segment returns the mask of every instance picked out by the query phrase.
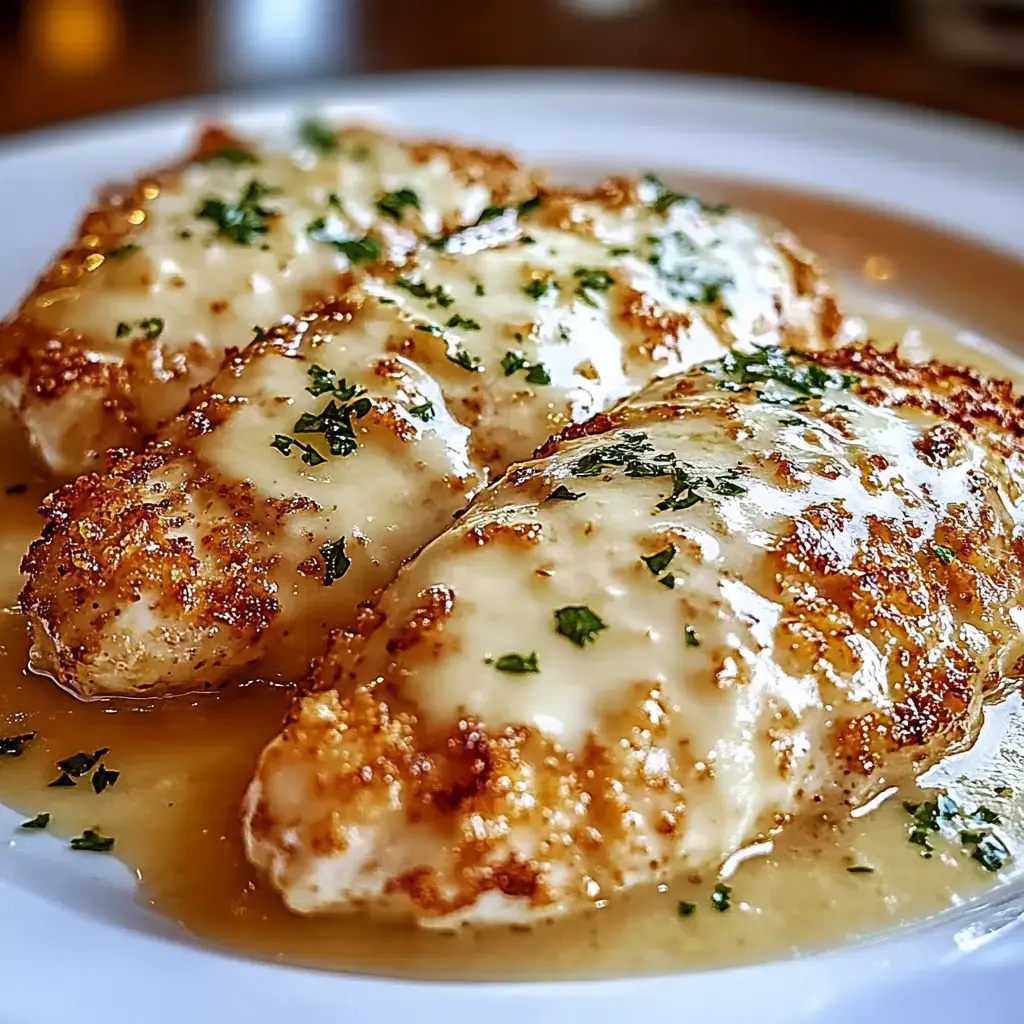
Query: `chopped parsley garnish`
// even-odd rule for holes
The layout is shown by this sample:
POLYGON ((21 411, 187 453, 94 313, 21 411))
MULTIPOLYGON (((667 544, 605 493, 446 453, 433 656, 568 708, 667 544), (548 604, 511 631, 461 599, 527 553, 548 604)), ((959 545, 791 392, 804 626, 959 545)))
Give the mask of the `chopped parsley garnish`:
POLYGON ((126 243, 107 250, 104 254, 107 259, 119 258, 130 255, 140 250, 141 247, 135 243, 126 243))
POLYGON ((447 356, 448 360, 465 370, 472 372, 480 371, 482 367, 481 359, 471 354, 460 346, 455 349, 454 353, 449 352, 447 356))
POLYGON ((382 194, 375 204, 379 212, 397 221, 402 219, 403 213, 406 208, 420 209, 419 197, 415 191, 404 187, 382 194))
POLYGON ((515 211, 518 216, 522 216, 538 208, 541 204, 541 196, 535 195, 517 205, 513 204, 505 205, 494 205, 484 208, 473 226, 477 226, 497 218, 510 211, 515 211))
MULTIPOLYGON (((164 319, 159 317, 147 317, 139 321, 134 325, 140 329, 147 340, 156 340, 163 332, 165 325, 164 319)), ((133 329, 133 324, 121 321, 117 325, 115 331, 115 337, 120 339, 129 336, 133 329)))
POLYGON ((329 587, 337 580, 343 578, 351 564, 351 559, 345 554, 345 538, 343 537, 336 541, 327 542, 320 547, 320 552, 325 564, 324 586, 329 587))
POLYGON ((684 193, 676 192, 664 184, 656 175, 648 173, 643 178, 643 183, 651 197, 647 202, 656 212, 665 213, 671 209, 676 203, 684 203, 695 206, 708 214, 723 214, 730 209, 729 205, 724 203, 714 204, 704 202, 697 197, 684 193))
POLYGON ((736 482, 737 471, 728 471, 716 478, 696 474, 686 466, 677 466, 672 473, 673 485, 673 493, 656 505, 656 509, 663 511, 668 510, 684 510, 704 500, 698 489, 708 490, 717 495, 729 497, 745 495, 747 489, 736 482))
POLYGON ((932 550, 936 557, 942 562, 947 565, 953 562, 956 558, 956 553, 951 549, 945 546, 937 544, 932 544, 932 550))
POLYGON ((428 307, 433 309, 435 305, 444 308, 450 307, 454 302, 453 298, 441 284, 431 288, 421 281, 414 281, 405 277, 399 277, 394 281, 395 285, 410 292, 413 296, 427 301, 428 307))
POLYGON ((293 448, 302 452, 301 461, 305 464, 312 467, 319 465, 327 461, 313 446, 306 444, 288 436, 277 434, 271 446, 286 456, 290 455, 293 448))
MULTIPOLYGON (((358 448, 352 420, 364 417, 372 407, 372 403, 361 386, 348 384, 344 378, 338 380, 335 372, 313 364, 307 371, 311 383, 305 389, 315 396, 332 394, 331 402, 318 414, 303 413, 296 421, 293 428, 294 433, 322 433, 332 456, 343 457, 351 454, 358 448)), ((271 446, 288 456, 294 447, 302 452, 302 462, 310 466, 321 465, 326 459, 317 449, 290 436, 277 434, 271 446)))
POLYGON ((479 296, 483 296, 486 294, 484 285, 478 281, 474 287, 475 295, 479 296))
POLYGON ((86 774, 94 768, 102 756, 109 752, 109 748, 100 748, 92 753, 80 752, 58 761, 56 763, 58 769, 74 777, 80 777, 86 774))
POLYGON ((24 752, 24 747, 36 738, 36 731, 25 734, 0 737, 0 756, 20 757, 24 752))
POLYGON ((699 636, 694 628, 690 625, 686 625, 684 629, 684 635, 685 647, 694 648, 700 647, 701 642, 699 636))
POLYGON ((259 158, 253 150, 237 144, 229 144, 212 151, 201 158, 199 162, 206 163, 219 162, 237 166, 260 163, 259 158))
POLYGON ((20 828, 27 830, 41 830, 47 828, 51 818, 50 812, 43 812, 30 819, 21 823, 20 828))
POLYGON ((733 283, 733 279, 729 274, 709 268, 706 259, 699 254, 686 236, 677 232, 667 234, 659 238, 655 236, 654 249, 647 261, 656 269, 660 279, 672 297, 705 305, 714 305, 720 302, 723 289, 733 283))
POLYGON ((250 245, 259 236, 267 234, 269 230, 268 221, 274 213, 260 204, 264 198, 279 193, 279 189, 267 186, 253 178, 243 189, 237 203, 228 203, 218 197, 208 197, 201 202, 195 212, 197 218, 210 220, 217 226, 217 236, 225 238, 237 245, 244 246, 250 245))
POLYGON ((326 219, 322 217, 309 222, 306 229, 311 238, 315 241, 331 246, 344 255, 353 263, 370 262, 378 260, 381 254, 381 246, 377 239, 367 233, 361 237, 339 238, 333 237, 327 226, 326 219))
POLYGON ((95 793, 99 794, 116 783, 120 775, 120 771, 106 769, 105 765, 101 763, 92 776, 92 783, 95 793))
POLYGON ((794 353, 788 353, 777 347, 765 347, 748 354, 737 351, 731 352, 718 362, 704 365, 705 372, 725 374, 743 384, 755 384, 775 381, 806 397, 820 397, 829 389, 846 389, 860 380, 857 376, 823 368, 814 363, 793 361, 800 358, 794 353))
POLYGON ((96 829, 85 829, 81 836, 72 838, 69 845, 72 850, 90 852, 109 852, 114 848, 115 842, 114 838, 101 835, 96 829))
POLYGON ((445 334, 444 329, 436 325, 428 324, 414 325, 416 330, 439 337, 444 337, 445 334))
POLYGON ((577 282, 575 294, 583 301, 592 307, 597 305, 594 293, 607 291, 614 283, 612 276, 606 271, 596 268, 577 267, 574 271, 574 277, 577 282))
POLYGON ((594 643, 600 631, 607 629, 607 625, 588 606, 566 606, 558 609, 554 613, 557 622, 556 631, 581 648, 590 643, 594 643))
POLYGON ((998 872, 1010 858, 1010 852, 1002 841, 993 834, 989 833, 977 842, 971 854, 972 858, 977 861, 987 870, 991 872, 998 872))
POLYGON ((558 289, 557 283, 550 279, 546 278, 539 278, 531 281, 522 289, 527 296, 537 300, 539 300, 551 292, 557 293, 558 289))
POLYGON ((467 330, 479 331, 481 328, 480 324, 475 320, 465 317, 457 313, 451 316, 445 325, 449 328, 461 328, 467 330))
POLYGON ((425 422, 432 420, 435 414, 434 407, 431 401, 428 400, 419 405, 412 406, 408 409, 409 413, 425 422))
POLYGON ((610 255, 614 257, 618 257, 626 255, 630 255, 635 252, 632 248, 625 246, 614 246, 608 249, 610 255))
POLYGON ((725 912, 730 908, 732 895, 732 888, 724 883, 717 883, 710 898, 711 906, 719 912, 725 912))
POLYGON ((864 874, 873 873, 875 869, 869 866, 864 866, 858 865, 849 867, 846 869, 848 873, 855 874, 864 874))
POLYGON ((665 570, 669 565, 677 552, 676 546, 669 544, 668 546, 656 553, 650 556, 641 556, 641 560, 646 564, 650 572, 656 576, 665 570))
POLYGON ((698 906, 694 903, 683 901, 679 901, 677 904, 677 913, 679 917, 684 918, 689 917, 694 914, 698 906))
POLYGON ((560 485, 542 501, 562 500, 575 501, 586 495, 585 492, 572 492, 564 485, 560 485))
POLYGON ((486 658, 485 663, 493 666, 500 671, 515 674, 531 674, 540 672, 536 651, 526 655, 511 653, 500 656, 496 659, 486 658))
POLYGON ((326 122, 317 118, 309 117, 302 120, 299 125, 298 132, 301 141, 314 150, 322 154, 330 154, 338 149, 338 139, 335 130, 326 122))
POLYGON ((509 350, 500 362, 506 377, 524 369, 527 370, 526 379, 530 384, 547 385, 551 383, 550 376, 543 364, 529 362, 522 353, 509 350))
POLYGON ((154 340, 160 336, 164 330, 165 324, 163 318, 157 317, 148 317, 139 321, 139 326, 148 340, 154 340))
POLYGON ((48 784, 48 788, 62 788, 73 787, 77 785, 73 778, 66 772, 62 772, 59 777, 48 784))
POLYGON ((501 365, 504 371, 505 376, 509 376, 522 369, 530 365, 522 353, 516 352, 509 350, 501 360, 501 365))
POLYGON ((976 820, 986 824, 1002 824, 1001 819, 999 815, 986 806, 979 806, 971 816, 976 820))
POLYGON ((1003 783, 999 783, 994 789, 994 794, 999 797, 1005 798, 1009 798, 1013 796, 1013 788, 1003 783))
POLYGON ((673 574, 669 573, 659 579, 658 578, 658 583, 669 589, 674 589, 676 581, 676 578, 673 574))

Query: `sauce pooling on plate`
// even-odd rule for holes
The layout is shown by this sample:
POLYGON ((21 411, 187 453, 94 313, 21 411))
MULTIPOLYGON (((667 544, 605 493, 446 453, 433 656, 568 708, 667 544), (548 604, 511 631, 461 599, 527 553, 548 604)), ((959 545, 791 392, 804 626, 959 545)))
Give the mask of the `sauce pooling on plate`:
MULTIPOLYGON (((238 805, 258 751, 277 729, 290 694, 281 689, 256 685, 212 697, 83 704, 44 681, 22 674, 27 649, 22 618, 8 610, 0 621, 0 736, 36 734, 20 755, 0 761, 0 801, 22 810, 25 822, 49 813, 48 831, 64 838, 93 834, 114 839, 113 852, 141 875, 140 898, 203 939, 261 957, 366 971, 438 977, 566 977, 660 971, 763 958, 845 940, 927 915, 986 891, 996 878, 965 846, 931 831, 929 821, 939 791, 894 778, 869 812, 843 823, 820 819, 783 834, 772 849, 752 848, 726 866, 723 878, 688 879, 631 895, 583 918, 533 928, 440 935, 353 918, 311 921, 288 914, 273 894, 258 885, 240 849, 238 805), (62 775, 56 761, 110 747, 72 786, 48 787, 62 775), (96 794, 99 767, 119 777, 96 794)), ((1024 719, 1021 701, 1011 698, 989 709, 983 739, 970 753, 954 755, 921 781, 945 790, 958 808, 995 814, 1010 846, 1017 841, 1013 794, 1024 790, 1003 752, 1021 741, 1024 719)), ((10 609, 21 586, 16 563, 39 527, 33 510, 45 487, 33 481, 28 462, 7 461, 3 485, 11 491, 0 498, 0 588, 10 609)), ((992 372, 976 352, 925 332, 917 343, 943 349, 935 354, 992 372)), ((14 840, 22 851, 47 839, 42 829, 19 830, 13 818, 14 840)), ((870 323, 874 335, 891 342, 903 333, 902 325, 870 323)), ((785 214, 797 229, 800 218, 785 214)))

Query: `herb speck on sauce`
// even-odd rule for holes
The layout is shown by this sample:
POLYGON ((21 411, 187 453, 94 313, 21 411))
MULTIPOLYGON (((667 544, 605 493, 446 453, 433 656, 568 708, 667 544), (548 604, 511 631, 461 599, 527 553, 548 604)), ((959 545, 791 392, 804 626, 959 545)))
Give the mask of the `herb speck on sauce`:
POLYGON ((80 777, 92 770, 103 756, 109 752, 109 748, 104 747, 96 750, 92 753, 80 752, 57 761, 56 765, 59 770, 75 777, 80 777))
POLYGON ((48 788, 62 788, 73 787, 77 785, 74 779, 66 772, 62 772, 58 778, 48 783, 48 788))
POLYGON ((375 205, 379 212, 397 221, 402 219, 405 209, 410 208, 419 210, 420 206, 420 201, 416 191, 403 187, 383 194, 378 198, 375 205))
POLYGON ((473 319, 465 317, 457 313, 452 315, 446 323, 447 328, 459 328, 467 330, 479 331, 481 327, 479 323, 473 319))
POLYGON ((573 275, 577 282, 575 294, 588 305, 593 306, 597 305, 595 293, 607 291, 614 283, 614 279, 607 271, 597 268, 576 267, 573 275))
POLYGON ((585 492, 574 492, 570 490, 564 485, 560 485, 546 497, 543 502, 558 500, 576 501, 585 496, 585 492))
POLYGON ((672 544, 668 544, 667 546, 654 554, 649 556, 641 556, 641 561, 644 562, 651 573, 656 576, 665 570, 669 565, 677 553, 676 547, 672 544))
POLYGON ((874 873, 875 869, 869 866, 860 865, 857 865, 846 868, 847 872, 851 874, 867 874, 874 873))
POLYGON ((236 144, 228 144, 211 151, 200 158, 199 163, 223 163, 234 166, 240 166, 250 164, 255 164, 260 162, 258 155, 250 148, 236 144))
POLYGON ((30 819, 21 823, 19 827, 25 830, 42 830, 47 828, 51 819, 50 813, 46 812, 42 812, 30 819))
POLYGON ((25 747, 38 736, 36 732, 30 732, 30 733, 0 737, 0 756, 18 757, 22 756, 25 751, 25 747))
POLYGON ((448 360, 463 369, 472 372, 476 372, 482 370, 482 363, 480 358, 471 354, 459 345, 454 352, 449 352, 447 356, 448 360))
POLYGON ((731 908, 732 888, 724 883, 717 883, 710 898, 711 905, 714 909, 720 912, 724 912, 731 908))
POLYGON ((409 407, 408 411, 411 415, 415 416, 425 422, 432 420, 435 414, 433 403, 428 400, 421 404, 409 407))
POLYGON ((937 544, 932 544, 932 550, 936 557, 943 563, 947 565, 952 563, 956 558, 956 553, 948 547, 937 544))
POLYGON ((309 222, 306 229, 310 237, 315 241, 329 245, 348 258, 351 263, 372 262, 379 259, 382 251, 380 243, 372 236, 368 234, 358 237, 335 237, 327 225, 326 219, 321 217, 309 222))
POLYGON ((531 281, 523 287, 523 291, 528 297, 539 300, 550 293, 554 294, 558 292, 558 286, 556 282, 548 278, 538 278, 531 281))
POLYGON ((695 912, 697 908, 697 904, 685 901, 679 901, 677 904, 677 913, 679 917, 684 918, 692 916, 695 912))
POLYGON ((343 578, 352 563, 345 551, 345 538, 343 537, 335 541, 327 542, 320 547, 320 552, 325 564, 324 586, 329 587, 337 580, 343 578))
POLYGON ((556 631, 581 648, 595 642, 599 633, 608 628, 601 618, 587 606, 566 606, 556 610, 554 614, 556 619, 556 631))
POLYGON ((111 851, 115 844, 115 838, 104 836, 95 829, 85 829, 81 835, 70 840, 70 849, 79 851, 105 853, 111 851))
POLYGON ((500 671, 513 674, 525 674, 540 673, 536 651, 529 654, 525 655, 514 653, 503 654, 497 658, 486 658, 484 662, 500 671))
POLYGON ((141 247, 136 243, 126 243, 112 248, 104 252, 104 256, 109 259, 115 259, 124 257, 140 251, 141 247))
POLYGON ((425 300, 429 309, 437 306, 444 308, 450 307, 455 300, 441 284, 431 287, 424 282, 415 280, 402 276, 395 279, 395 285, 406 290, 415 297, 425 300))
POLYGON ((101 793, 106 789, 115 785, 120 775, 120 771, 107 769, 105 765, 101 763, 93 774, 91 779, 94 791, 97 795, 101 793))

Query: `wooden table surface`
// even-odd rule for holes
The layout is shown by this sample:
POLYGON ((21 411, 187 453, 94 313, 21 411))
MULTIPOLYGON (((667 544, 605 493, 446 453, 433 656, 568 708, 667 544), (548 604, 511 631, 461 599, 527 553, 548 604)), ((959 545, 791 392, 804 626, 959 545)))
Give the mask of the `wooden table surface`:
POLYGON ((957 112, 1024 129, 1024 62, 1018 70, 970 67, 929 52, 910 23, 902 0, 204 0, 0 0, 0 134, 67 119, 176 97, 321 80, 383 71, 480 67, 609 67, 689 71, 810 84, 957 112))

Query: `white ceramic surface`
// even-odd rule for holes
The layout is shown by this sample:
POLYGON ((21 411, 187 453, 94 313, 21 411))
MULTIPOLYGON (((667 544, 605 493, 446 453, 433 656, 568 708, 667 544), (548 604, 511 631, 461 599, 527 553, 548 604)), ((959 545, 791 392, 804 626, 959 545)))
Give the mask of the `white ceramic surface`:
MULTIPOLYGON (((980 1014, 999 1022, 1024 1021, 1019 981, 1024 966, 1024 891, 1007 889, 990 901, 855 947, 777 963, 667 977, 534 985, 419 983, 331 974, 250 961, 198 945, 172 924, 135 904, 131 874, 114 859, 68 855, 61 842, 46 836, 16 837, 19 816, 0 807, 0 1024, 61 1024, 93 1014, 107 1024, 310 1021, 351 1024, 408 1018, 424 1024, 461 1019, 540 1024, 656 1020, 774 1024, 882 1024, 910 1020, 957 1024, 980 1014)), ((334 117, 382 122, 403 129, 498 144, 549 163, 600 166, 602 170, 688 170, 800 187, 882 205, 1024 256, 1024 146, 1018 136, 973 124, 891 107, 772 86, 646 75, 520 74, 377 79, 281 96, 210 100, 43 131, 0 145, 0 200, 5 230, 0 255, 0 308, 11 305, 67 234, 96 185, 175 155, 202 116, 224 116, 247 128, 272 133, 292 124, 295 110, 323 109, 334 117)))

